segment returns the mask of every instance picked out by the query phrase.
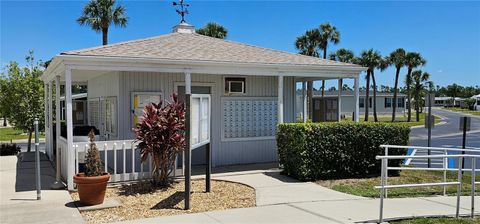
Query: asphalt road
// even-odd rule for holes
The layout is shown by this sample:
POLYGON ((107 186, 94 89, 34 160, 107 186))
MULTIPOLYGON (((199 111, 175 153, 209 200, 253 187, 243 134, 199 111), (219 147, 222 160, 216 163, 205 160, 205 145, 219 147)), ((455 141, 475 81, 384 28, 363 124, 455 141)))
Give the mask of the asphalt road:
MULTIPOLYGON (((438 147, 462 147, 462 139, 463 133, 459 129, 459 123, 460 117, 469 115, 437 109, 432 109, 432 113, 438 116, 442 116, 442 122, 447 122, 444 124, 436 125, 432 130, 432 137, 431 146, 438 147)), ((466 145, 467 148, 480 148, 480 116, 471 116, 471 129, 467 132, 466 145)), ((410 136, 410 144, 416 146, 427 146, 427 129, 422 127, 412 129, 410 136)))
MULTIPOLYGON (((442 117, 442 124, 436 125, 432 130, 431 146, 434 147, 461 148, 463 139, 463 133, 459 128, 460 117, 467 116, 471 116, 471 129, 467 132, 466 143, 466 148, 471 149, 479 149, 479 155, 480 153, 480 117, 457 113, 439 109, 432 109, 432 113, 442 117)), ((427 129, 422 127, 412 129, 410 136, 410 145, 415 146, 427 146, 427 129)), ((413 161, 413 165, 422 166, 426 165, 426 160, 413 161)), ((450 167, 452 166, 457 167, 458 163, 458 159, 449 159, 450 167)), ((471 160, 467 159, 465 162, 465 168, 470 168, 471 160)), ((441 160, 430 162, 434 163, 434 167, 440 166, 441 160)), ((421 153, 417 153, 417 155, 426 154, 425 152, 421 153)), ((477 159, 477 164, 480 164, 480 163, 477 159)), ((434 152, 431 154, 439 154, 434 152)), ((449 154, 455 154, 454 152, 449 154)))

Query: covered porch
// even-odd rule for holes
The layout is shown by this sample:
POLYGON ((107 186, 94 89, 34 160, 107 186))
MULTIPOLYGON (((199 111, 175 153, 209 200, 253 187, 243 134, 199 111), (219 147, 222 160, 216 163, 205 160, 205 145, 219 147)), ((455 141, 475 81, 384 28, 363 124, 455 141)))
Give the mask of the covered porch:
MULTIPOLYGON (((74 135, 76 126, 73 121, 72 85, 87 85, 87 126, 98 128, 98 139, 97 143, 106 170, 112 174, 111 182, 130 181, 150 177, 151 163, 140 164, 139 153, 135 148, 135 136, 132 130, 141 118, 141 112, 144 105, 162 100, 168 100, 174 92, 184 99, 191 94, 206 94, 211 97, 210 130, 211 159, 213 166, 271 162, 277 161, 275 134, 277 123, 296 122, 299 114, 304 122, 308 121, 309 107, 313 106, 307 95, 306 83, 310 81, 329 80, 338 80, 338 89, 342 90, 342 80, 354 79, 355 103, 353 114, 357 115, 359 110, 359 74, 365 69, 359 66, 283 52, 207 37, 193 33, 175 32, 171 34, 146 39, 63 53, 55 57, 42 77, 45 83, 46 151, 50 158, 56 158, 58 174, 67 184, 69 190, 74 189, 73 175, 81 170, 84 154, 88 148, 88 139, 74 135), (65 132, 62 136, 61 122, 53 122, 53 118, 61 118, 60 99, 61 94, 65 95, 65 132), (301 86, 303 108, 296 108, 297 96, 297 86, 301 86), (65 85, 64 93, 60 93, 61 85, 65 85), (145 46, 149 46, 149 51, 145 52, 145 46)), ((192 150, 192 162, 200 165, 206 160, 204 151, 199 148, 192 150)), ((178 157, 174 170, 174 175, 183 175, 185 166, 183 156, 178 157)), ((338 99, 336 107, 341 107, 341 98, 338 99)), ((336 119, 341 120, 339 108, 336 119)))

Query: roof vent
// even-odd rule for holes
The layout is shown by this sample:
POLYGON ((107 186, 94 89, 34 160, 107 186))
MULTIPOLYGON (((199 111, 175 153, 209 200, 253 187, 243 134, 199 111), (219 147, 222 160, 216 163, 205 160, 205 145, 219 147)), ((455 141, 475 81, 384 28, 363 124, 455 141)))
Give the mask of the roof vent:
POLYGON ((185 22, 181 22, 181 23, 173 27, 173 33, 187 33, 192 34, 190 33, 195 33, 195 28, 194 26, 189 24, 185 22))

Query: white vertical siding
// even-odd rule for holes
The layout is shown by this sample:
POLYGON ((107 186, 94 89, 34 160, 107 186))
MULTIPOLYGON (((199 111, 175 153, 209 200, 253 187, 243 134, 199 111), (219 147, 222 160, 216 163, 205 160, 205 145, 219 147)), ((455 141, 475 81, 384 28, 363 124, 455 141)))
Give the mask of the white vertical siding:
MULTIPOLYGON (((199 85, 211 85, 212 101, 212 160, 214 165, 240 164, 245 163, 270 162, 277 160, 276 144, 275 140, 235 141, 221 142, 221 112, 222 108, 221 101, 221 97, 229 97, 224 95, 224 76, 218 75, 192 74, 192 86, 199 85)), ((118 113, 119 121, 119 139, 131 139, 135 137, 132 131, 131 102, 131 93, 136 91, 147 92, 162 92, 163 99, 169 99, 171 94, 175 91, 175 84, 179 84, 184 82, 184 78, 183 74, 175 73, 129 72, 121 72, 119 75, 119 109, 118 113)), ((278 83, 276 77, 254 76, 246 76, 246 94, 241 95, 247 97, 273 97, 277 96, 277 89, 278 83)), ((285 105, 284 115, 286 123, 294 120, 294 81, 293 77, 285 77, 284 83, 285 87, 284 101, 285 105)))

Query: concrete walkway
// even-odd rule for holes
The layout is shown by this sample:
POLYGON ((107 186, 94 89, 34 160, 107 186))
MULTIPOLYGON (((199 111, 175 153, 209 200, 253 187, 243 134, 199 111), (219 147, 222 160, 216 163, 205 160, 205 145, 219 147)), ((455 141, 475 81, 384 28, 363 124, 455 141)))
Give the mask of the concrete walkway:
MULTIPOLYGON (((337 192, 312 183, 299 182, 293 179, 280 175, 278 171, 256 172, 251 171, 244 173, 240 172, 224 174, 213 174, 214 179, 240 182, 254 187, 256 191, 257 207, 226 210, 175 216, 161 217, 129 221, 120 223, 220 223, 224 224, 231 223, 344 223, 377 222, 379 212, 379 200, 360 197, 337 192)), ((455 197, 429 197, 425 198, 387 199, 385 203, 385 220, 407 217, 450 215, 455 215, 455 197)), ((470 197, 462 197, 461 214, 469 214, 470 208, 470 197)), ((480 200, 478 196, 476 201, 480 200)))
POLYGON ((41 165, 42 200, 36 201, 35 170, 35 155, 32 151, 31 153, 22 153, 18 156, 4 156, 0 157, 0 223, 5 224, 10 223, 14 224, 21 223, 63 223, 67 222, 72 224, 81 223, 85 223, 77 208, 73 205, 72 200, 68 192, 64 190, 54 191, 49 189, 50 184, 54 183, 55 175, 54 168, 42 152, 41 165))

